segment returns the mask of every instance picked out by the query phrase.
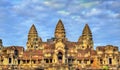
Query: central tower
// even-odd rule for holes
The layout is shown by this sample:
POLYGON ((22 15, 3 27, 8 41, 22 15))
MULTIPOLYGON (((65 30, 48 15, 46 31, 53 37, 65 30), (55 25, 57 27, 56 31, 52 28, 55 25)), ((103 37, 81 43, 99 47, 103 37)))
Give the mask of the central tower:
POLYGON ((59 20, 56 26, 54 36, 55 34, 55 48, 54 53, 55 51, 54 56, 53 60, 56 62, 54 63, 63 63, 64 65, 65 61, 65 51, 66 53, 65 47, 66 35, 64 26, 61 20, 59 20))
POLYGON ((59 40, 65 40, 66 36, 66 34, 64 26, 61 20, 59 20, 56 26, 55 33, 54 34, 56 39, 59 40))

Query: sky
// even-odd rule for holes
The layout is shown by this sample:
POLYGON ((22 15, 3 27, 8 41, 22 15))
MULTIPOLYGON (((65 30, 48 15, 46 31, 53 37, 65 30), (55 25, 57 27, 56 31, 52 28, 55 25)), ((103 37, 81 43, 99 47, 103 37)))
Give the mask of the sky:
POLYGON ((18 46, 24 46, 26 49, 27 36, 30 28, 33 23, 36 27, 39 35, 42 39, 44 41, 51 38, 52 37, 54 37, 54 33, 56 25, 59 19, 61 19, 65 27, 66 33, 66 35, 69 41, 77 42, 79 38, 86 23, 89 25, 93 35, 94 44, 94 48, 95 47, 99 46, 112 45, 120 47, 120 0, 0 0, 0 39, 4 40, 3 41, 3 45, 5 46, 9 46, 13 45, 18 46))

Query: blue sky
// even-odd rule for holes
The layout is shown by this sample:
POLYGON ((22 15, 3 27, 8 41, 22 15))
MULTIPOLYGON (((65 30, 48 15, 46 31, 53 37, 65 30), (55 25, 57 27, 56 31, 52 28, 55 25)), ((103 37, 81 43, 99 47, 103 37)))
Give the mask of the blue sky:
POLYGON ((83 28, 86 23, 88 23, 90 27, 93 34, 94 44, 95 48, 97 46, 107 45, 109 44, 113 45, 118 46, 120 47, 120 4, 120 0, 0 0, 0 37, 3 41, 3 45, 6 46, 13 45, 26 46, 26 44, 28 32, 32 24, 35 24, 36 27, 40 37, 41 37, 43 41, 47 41, 45 40, 54 36, 54 33, 55 27, 59 19, 60 19, 63 21, 66 31, 68 40, 73 41, 77 41, 82 32, 83 28))

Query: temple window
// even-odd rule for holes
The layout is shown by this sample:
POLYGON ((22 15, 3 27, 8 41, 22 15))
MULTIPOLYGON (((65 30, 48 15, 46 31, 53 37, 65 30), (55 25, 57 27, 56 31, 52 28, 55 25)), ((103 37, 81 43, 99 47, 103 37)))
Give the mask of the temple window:
POLYGON ((79 63, 81 63, 81 60, 79 60, 79 63))
POLYGON ((33 48, 33 45, 31 45, 31 48, 33 48))
POLYGON ((69 63, 71 63, 71 59, 69 57, 68 62, 69 63))
POLYGON ((29 63, 29 60, 27 60, 27 63, 29 63))
POLYGON ((23 60, 23 64, 25 64, 25 60, 23 60))
POLYGON ((50 63, 52 63, 52 59, 50 59, 50 63))
POLYGON ((34 59, 33 63, 35 64, 36 62, 34 59))
POLYGON ((38 60, 38 63, 41 63, 41 60, 38 60))
POLYGON ((93 62, 93 60, 91 60, 91 65, 93 62))
POLYGON ((98 52, 99 51, 102 49, 98 48, 98 52))
POLYGON ((87 45, 87 48, 89 48, 89 45, 87 45))
POLYGON ((18 60, 18 64, 20 64, 20 60, 18 60))
POLYGON ((84 48, 84 46, 81 47, 84 48))
POLYGON ((1 60, 1 63, 3 63, 3 60, 1 60))
POLYGON ((35 48, 38 48, 36 45, 35 48))
POLYGON ((18 50, 15 50, 14 53, 16 57, 18 54, 18 50))
POLYGON ((39 38, 36 38, 36 42, 38 39, 39 38))
POLYGON ((100 64, 102 64, 102 59, 100 59, 100 64))
POLYGON ((47 59, 45 59, 46 63, 49 63, 49 60, 47 59))
POLYGON ((118 50, 116 48, 112 50, 114 51, 114 52, 118 50))
POLYGON ((87 64, 87 60, 84 60, 84 63, 87 64))
POLYGON ((13 59, 9 58, 9 64, 11 64, 12 60, 13 59))

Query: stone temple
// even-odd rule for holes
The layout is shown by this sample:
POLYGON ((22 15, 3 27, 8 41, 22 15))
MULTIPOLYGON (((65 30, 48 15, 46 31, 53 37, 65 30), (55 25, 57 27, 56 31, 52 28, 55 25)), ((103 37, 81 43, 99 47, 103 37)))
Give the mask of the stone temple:
POLYGON ((81 34, 77 42, 73 42, 69 41, 66 37, 66 33, 65 28, 61 20, 59 20, 56 26, 54 34, 54 37, 50 39, 47 39, 47 42, 43 42, 41 37, 38 36, 38 33, 36 28, 34 24, 31 27, 28 33, 28 37, 26 45, 27 49, 23 49, 25 48, 21 46, 8 46, 6 47, 2 45, 2 40, 0 40, 0 69, 3 70, 25 70, 64 70, 83 70, 104 69, 102 68, 107 67, 110 69, 114 69, 116 70, 120 68, 120 52, 118 47, 116 46, 111 45, 101 46, 97 46, 95 50, 94 48, 94 44, 92 36, 92 33, 88 24, 87 23, 83 29, 82 34, 82 36, 81 34))

